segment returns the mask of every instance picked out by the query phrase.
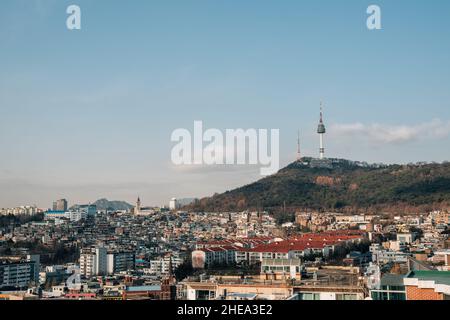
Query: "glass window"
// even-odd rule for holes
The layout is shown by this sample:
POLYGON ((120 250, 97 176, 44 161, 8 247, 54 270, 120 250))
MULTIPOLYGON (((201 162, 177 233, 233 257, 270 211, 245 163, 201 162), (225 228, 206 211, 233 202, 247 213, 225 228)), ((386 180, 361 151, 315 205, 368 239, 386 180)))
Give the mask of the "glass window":
POLYGON ((374 300, 381 300, 380 297, 380 296, 379 292, 372 291, 371 294, 371 298, 374 300))
POLYGON ((320 294, 312 293, 300 293, 299 296, 299 300, 320 300, 320 294))
POLYGON ((209 300, 211 297, 211 292, 206 290, 198 290, 197 293, 197 300, 209 300))
POLYGON ((399 300, 401 301, 406 300, 406 294, 404 293, 390 293, 389 296, 389 300, 395 300, 399 301, 399 300))
POLYGON ((403 286, 390 286, 389 289, 391 291, 405 291, 405 287, 403 286))
POLYGON ((357 295, 355 294, 336 294, 336 300, 357 300, 357 295))

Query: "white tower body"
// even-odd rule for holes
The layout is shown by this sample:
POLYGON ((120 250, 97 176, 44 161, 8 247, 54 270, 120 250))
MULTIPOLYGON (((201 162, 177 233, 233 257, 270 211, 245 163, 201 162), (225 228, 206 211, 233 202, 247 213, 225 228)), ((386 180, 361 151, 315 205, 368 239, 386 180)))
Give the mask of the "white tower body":
POLYGON ((323 134, 320 134, 320 148, 319 157, 320 159, 324 159, 325 155, 325 151, 323 141, 323 134))

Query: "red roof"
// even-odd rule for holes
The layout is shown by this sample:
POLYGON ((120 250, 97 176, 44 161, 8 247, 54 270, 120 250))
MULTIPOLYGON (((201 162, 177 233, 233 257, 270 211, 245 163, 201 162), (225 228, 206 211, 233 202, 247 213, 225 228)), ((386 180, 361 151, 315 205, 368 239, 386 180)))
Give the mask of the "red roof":
POLYGON ((338 231, 332 231, 321 233, 315 233, 301 234, 286 240, 279 242, 268 243, 268 241, 273 240, 273 237, 269 237, 251 238, 235 240, 228 240, 205 242, 199 242, 198 245, 204 245, 205 247, 204 251, 234 251, 257 252, 287 253, 290 251, 303 251, 307 249, 322 249, 328 246, 336 245, 344 241, 353 240, 362 238, 364 231, 354 230, 340 230, 338 231), (236 243, 246 244, 251 243, 255 245, 253 248, 244 248, 233 245, 236 243))
POLYGON ((324 247, 331 246, 336 244, 336 242, 318 241, 284 241, 267 245, 263 245, 255 247, 256 248, 247 249, 248 252, 266 252, 283 253, 287 253, 290 251, 303 251, 307 249, 323 249, 324 247))
POLYGON ((223 240, 216 240, 204 242, 203 241, 197 242, 197 245, 200 246, 208 247, 215 246, 222 246, 238 244, 243 244, 241 245, 249 244, 254 245, 265 244, 273 240, 275 238, 271 237, 260 237, 256 238, 251 238, 241 239, 229 240, 231 239, 223 240))

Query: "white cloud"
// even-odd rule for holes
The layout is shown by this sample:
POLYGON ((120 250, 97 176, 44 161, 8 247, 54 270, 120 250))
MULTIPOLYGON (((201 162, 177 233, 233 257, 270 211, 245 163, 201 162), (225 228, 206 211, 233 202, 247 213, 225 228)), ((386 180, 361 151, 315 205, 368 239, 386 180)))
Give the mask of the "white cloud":
POLYGON ((354 124, 335 124, 330 127, 330 134, 331 134, 337 137, 353 137, 357 136, 368 139, 369 141, 377 143, 400 144, 422 139, 443 138, 450 136, 450 121, 445 122, 439 119, 435 119, 431 121, 414 125, 396 125, 372 124, 352 123, 354 124))

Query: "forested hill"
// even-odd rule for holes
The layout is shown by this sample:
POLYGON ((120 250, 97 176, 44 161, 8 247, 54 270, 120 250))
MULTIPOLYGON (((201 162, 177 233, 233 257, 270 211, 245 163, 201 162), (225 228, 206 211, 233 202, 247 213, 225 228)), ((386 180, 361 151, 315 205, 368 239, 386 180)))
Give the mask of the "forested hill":
POLYGON ((365 210, 369 211, 378 210, 385 210, 389 212, 423 210, 442 208, 448 208, 450 201, 450 163, 428 164, 424 163, 404 165, 370 165, 363 163, 339 159, 332 159, 322 162, 316 159, 306 158, 301 161, 293 163, 281 170, 276 174, 240 188, 197 201, 188 209, 203 211, 227 211, 251 209, 268 209, 277 210, 281 208, 346 211, 365 210))

